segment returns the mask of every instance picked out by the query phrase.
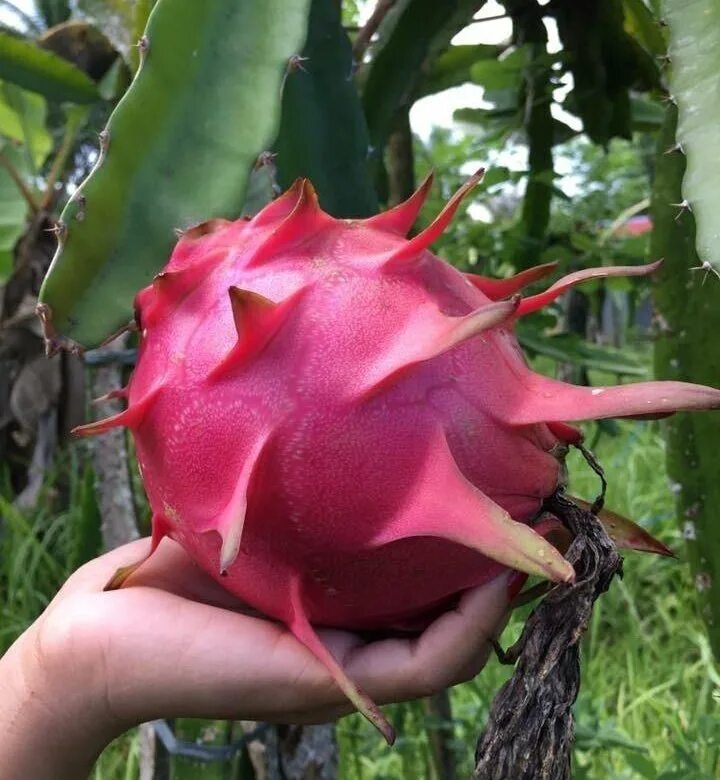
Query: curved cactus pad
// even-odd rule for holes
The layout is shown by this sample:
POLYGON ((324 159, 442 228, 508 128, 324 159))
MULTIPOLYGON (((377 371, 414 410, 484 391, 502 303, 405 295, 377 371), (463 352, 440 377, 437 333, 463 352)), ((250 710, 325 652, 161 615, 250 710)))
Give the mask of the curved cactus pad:
POLYGON ((716 0, 664 0, 663 13, 670 30, 669 54, 672 62, 671 89, 679 110, 677 139, 687 158, 687 166, 683 182, 683 202, 676 205, 682 214, 683 209, 692 208, 697 226, 696 245, 700 258, 720 273, 720 226, 717 215, 720 204, 720 191, 717 185, 720 174, 720 159, 717 154, 720 143, 720 6, 716 0))
POLYGON ((250 2, 158 0, 140 44, 142 62, 134 82, 113 113, 101 137, 101 148, 95 169, 66 205, 58 227, 59 247, 40 294, 51 345, 72 342, 94 347, 131 319, 133 295, 165 264, 179 231, 210 217, 236 217, 242 210, 249 172, 260 153, 272 142, 279 123, 281 88, 288 59, 302 49, 306 28, 309 0, 266 0, 261 3, 250 2))

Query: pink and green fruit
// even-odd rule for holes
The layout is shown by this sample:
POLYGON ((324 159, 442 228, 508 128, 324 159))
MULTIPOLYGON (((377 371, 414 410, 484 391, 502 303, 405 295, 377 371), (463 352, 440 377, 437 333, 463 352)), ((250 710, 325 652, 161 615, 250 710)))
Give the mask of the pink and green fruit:
POLYGON ((527 366, 512 330, 515 320, 546 305, 572 285, 594 277, 648 274, 655 266, 605 267, 571 274, 539 294, 520 298, 520 290, 553 270, 546 265, 501 281, 459 272, 428 250, 444 229, 477 175, 454 196, 436 220, 418 236, 406 238, 429 188, 429 179, 406 203, 366 220, 337 220, 321 210, 310 182, 302 180, 250 220, 206 222, 184 233, 163 272, 135 300, 141 338, 137 366, 126 391, 128 410, 110 419, 85 426, 78 432, 90 435, 123 424, 131 429, 153 514, 153 546, 166 535, 180 543, 197 562, 237 597, 283 623, 325 663, 349 698, 391 739, 391 728, 375 705, 350 681, 316 635, 313 625, 359 629, 419 630, 465 591, 512 569, 560 582, 573 581, 573 568, 544 536, 559 524, 542 512, 543 501, 562 485, 564 452, 581 438, 572 421, 617 417, 644 417, 720 406, 720 390, 676 382, 652 382, 603 388, 577 387, 538 375, 527 366))

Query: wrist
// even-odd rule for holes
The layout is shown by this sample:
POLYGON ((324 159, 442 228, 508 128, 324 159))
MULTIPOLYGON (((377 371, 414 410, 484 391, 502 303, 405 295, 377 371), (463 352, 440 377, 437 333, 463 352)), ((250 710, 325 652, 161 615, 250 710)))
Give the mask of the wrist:
POLYGON ((0 719, 0 753, 8 780, 27 778, 61 780, 87 777, 102 749, 125 729, 107 711, 104 693, 100 688, 97 662, 86 654, 68 637, 54 636, 43 642, 43 624, 42 619, 21 636, 0 661, 0 699, 3 703, 0 719), (81 653, 76 658, 73 651, 81 653))

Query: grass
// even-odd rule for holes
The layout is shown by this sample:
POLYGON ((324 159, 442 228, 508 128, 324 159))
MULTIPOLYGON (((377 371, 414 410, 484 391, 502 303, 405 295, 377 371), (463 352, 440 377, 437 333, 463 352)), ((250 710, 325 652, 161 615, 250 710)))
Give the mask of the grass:
MULTIPOLYGON (((693 585, 686 563, 628 552, 623 581, 617 581, 596 608, 583 647, 583 683, 576 709, 578 729, 573 780, 635 780, 639 778, 690 780, 716 780, 720 775, 720 673, 712 658, 695 603, 693 585)), ((99 518, 92 491, 92 477, 74 454, 62 473, 56 474, 45 490, 38 509, 30 514, 19 513, 9 502, 10 491, 0 485, 0 652, 38 615, 68 573, 99 550, 99 518), (58 512, 58 506, 67 503, 69 509, 58 512)), ((637 520, 683 556, 683 544, 673 513, 673 500, 665 477, 663 444, 658 424, 622 423, 618 437, 603 436, 596 450, 609 478, 608 506, 637 520)), ((400 735, 395 749, 388 749, 360 716, 348 717, 339 724, 342 780, 396 780, 434 778, 426 733, 439 725, 429 722, 419 702, 388 708, 400 735)), ((511 672, 493 660, 476 680, 453 690, 455 749, 459 777, 470 776, 475 739, 486 718, 489 702, 511 672)), ((100 758, 94 773, 94 780, 132 780, 138 776, 138 743, 134 733, 115 742, 100 758)), ((593 498, 598 482, 580 457, 570 455, 571 492, 593 498)), ((517 637, 528 609, 514 617, 502 639, 507 646, 517 637)), ((197 773, 186 768, 182 776, 216 776, 198 768, 197 773)))
POLYGON ((69 451, 69 460, 49 478, 36 509, 29 513, 20 512, 11 502, 12 490, 0 471, 0 655, 14 640, 42 611, 69 574, 83 563, 98 554, 101 548, 99 514, 95 500, 92 471, 80 463, 80 449, 69 451))

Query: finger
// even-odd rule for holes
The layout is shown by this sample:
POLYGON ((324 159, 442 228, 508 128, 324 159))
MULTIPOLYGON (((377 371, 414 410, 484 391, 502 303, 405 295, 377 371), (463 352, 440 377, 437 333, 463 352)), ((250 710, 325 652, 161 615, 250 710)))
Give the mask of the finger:
POLYGON ((72 594, 97 592, 101 591, 119 568, 142 562, 140 568, 129 576, 123 587, 145 586, 158 588, 200 602, 235 610, 253 612, 197 566, 179 544, 166 538, 149 558, 151 544, 148 537, 124 545, 89 562, 75 572, 63 586, 55 600, 61 600, 72 594))
POLYGON ((131 565, 146 558, 150 552, 151 544, 149 537, 131 541, 88 562, 75 571, 63 585, 56 596, 55 601, 61 600, 70 595, 81 593, 100 592, 118 569, 131 565))
POLYGON ((475 676, 484 666, 492 651, 491 639, 497 639, 505 627, 511 614, 507 592, 510 575, 504 575, 487 585, 469 591, 463 596, 456 610, 439 618, 416 642, 415 657, 419 663, 429 662, 425 667, 433 666, 435 658, 434 668, 445 674, 445 679, 440 679, 440 687, 447 687, 465 681, 471 676, 475 676))
POLYGON ((237 597, 233 595, 196 564, 179 544, 169 539, 164 539, 154 554, 135 572, 126 581, 124 588, 143 587, 150 587, 166 591, 188 599, 206 604, 256 615, 260 614, 241 602, 237 597))
MULTIPOLYGON (((122 670, 118 696, 126 711, 144 718, 178 715, 217 717, 256 717, 270 720, 288 718, 287 711, 302 713, 313 722, 324 719, 317 713, 348 711, 346 702, 321 663, 282 626, 191 601, 171 593, 176 590, 209 603, 223 603, 229 596, 190 561, 176 544, 165 541, 151 561, 132 577, 136 585, 114 593, 99 592, 117 567, 127 565, 149 551, 149 540, 139 540, 87 564, 68 582, 67 590, 93 592, 103 604, 98 621, 108 643, 106 655, 116 659, 112 667, 122 670)), ((462 679, 468 668, 479 669, 487 658, 487 638, 497 632, 507 609, 506 577, 464 595, 457 609, 441 617, 417 640, 385 640, 360 648, 361 639, 341 631, 322 631, 323 639, 335 656, 347 665, 349 675, 379 701, 397 701, 421 696, 462 679)))
POLYGON ((393 702, 425 696, 458 682, 470 670, 479 670, 487 659, 490 651, 488 640, 499 634, 508 618, 507 574, 465 594, 456 608, 437 619, 419 638, 412 640, 385 640, 351 650, 344 659, 348 673, 372 698, 381 703, 393 702))

